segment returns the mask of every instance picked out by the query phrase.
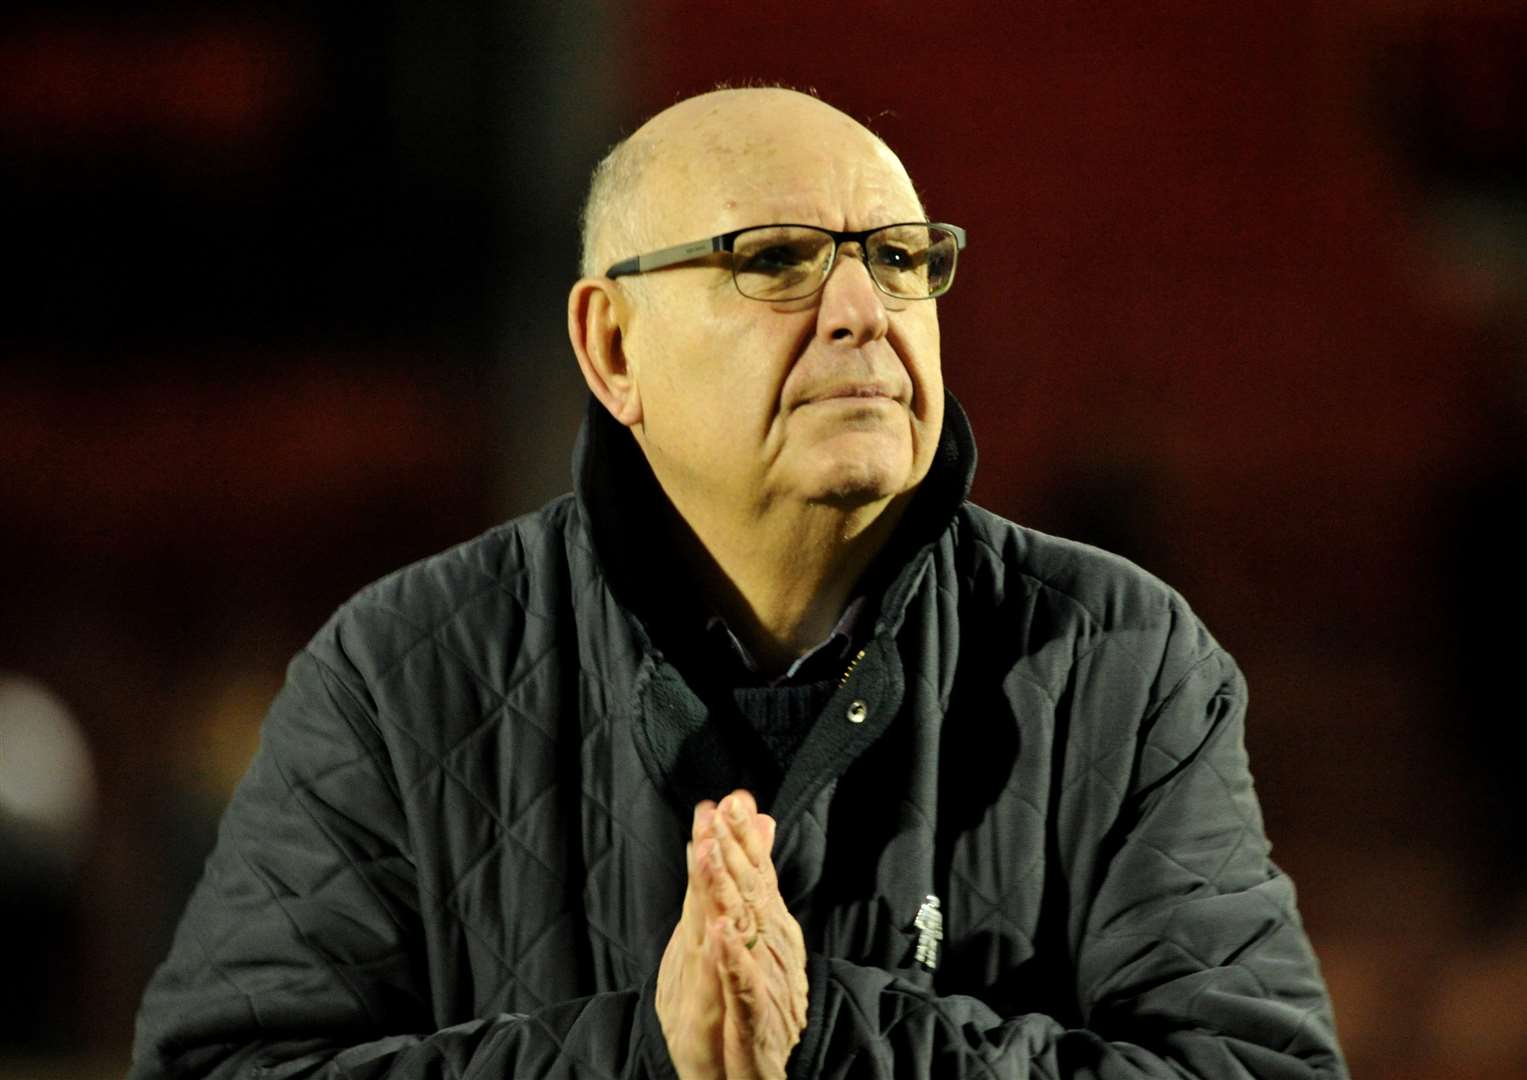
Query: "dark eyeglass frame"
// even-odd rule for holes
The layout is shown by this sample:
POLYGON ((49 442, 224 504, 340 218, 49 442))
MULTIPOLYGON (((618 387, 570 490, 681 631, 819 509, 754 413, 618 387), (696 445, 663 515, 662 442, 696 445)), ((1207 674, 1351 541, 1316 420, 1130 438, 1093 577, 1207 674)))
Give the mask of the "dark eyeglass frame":
MULTIPOLYGON (((878 290, 898 300, 915 300, 934 299, 947 293, 953 282, 953 273, 944 289, 924 297, 895 296, 882 286, 868 262, 867 238, 882 231, 906 227, 930 227, 948 230, 955 238, 957 253, 966 247, 966 231, 961 227, 944 222, 914 221, 893 223, 864 230, 844 231, 800 223, 774 223, 748 226, 706 238, 627 258, 613 264, 604 275, 611 279, 650 272, 720 252, 732 253, 736 238, 751 231, 773 228, 804 228, 814 230, 832 238, 834 245, 820 284, 811 292, 790 299, 803 299, 821 291, 835 266, 838 252, 844 243, 857 243, 868 274, 878 290)), ((737 284, 734 264, 732 281, 742 295, 750 299, 763 299, 750 296, 737 284)))

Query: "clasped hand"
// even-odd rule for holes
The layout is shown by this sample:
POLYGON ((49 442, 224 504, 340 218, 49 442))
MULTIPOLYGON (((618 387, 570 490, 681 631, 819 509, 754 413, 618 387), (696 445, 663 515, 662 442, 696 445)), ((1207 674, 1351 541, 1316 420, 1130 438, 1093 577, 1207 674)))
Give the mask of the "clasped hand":
POLYGON ((749 792, 738 790, 716 804, 705 800, 696 807, 687 853, 688 885, 680 919, 666 948, 658 973, 656 1011, 680 1080, 779 1080, 785 1076, 788 1057, 805 1027, 807 999, 805 952, 801 928, 781 899, 771 854, 776 822, 759 811, 749 792))

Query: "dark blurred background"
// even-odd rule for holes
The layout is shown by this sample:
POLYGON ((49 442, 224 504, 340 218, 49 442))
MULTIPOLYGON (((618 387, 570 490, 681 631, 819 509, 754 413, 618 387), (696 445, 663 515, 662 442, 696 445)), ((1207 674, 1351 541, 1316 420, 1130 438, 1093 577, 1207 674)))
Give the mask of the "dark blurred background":
POLYGON ((1122 14, 1111 5, 971 3, 933 14, 906 0, 781 7, 745 15, 687 2, 383 3, 169 5, 127 16, 111 4, 12 4, 0 30, 0 358, 0 1078, 111 1077, 125 1069, 136 1000, 167 940, 289 657, 348 594, 388 570, 462 540, 563 490, 583 393, 562 329, 584 179, 604 148, 654 110, 718 81, 775 80, 816 91, 885 135, 923 186, 931 212, 971 231, 959 287, 941 306, 946 380, 970 411, 982 452, 978 500, 1017 521, 1121 551, 1181 588, 1247 670, 1253 693, 1249 740, 1276 858, 1295 876, 1356 1074, 1398 1078, 1527 1076, 1527 862, 1521 746, 1527 408, 1527 10, 1516 0, 1180 3, 1122 14))

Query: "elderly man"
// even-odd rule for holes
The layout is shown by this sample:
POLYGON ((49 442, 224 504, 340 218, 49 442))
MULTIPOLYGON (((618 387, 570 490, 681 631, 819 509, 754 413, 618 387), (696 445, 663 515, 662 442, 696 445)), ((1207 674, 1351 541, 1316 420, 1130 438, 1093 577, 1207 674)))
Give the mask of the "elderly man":
POLYGON ((700 95, 660 114, 614 151, 596 174, 585 225, 585 273, 569 297, 569 333, 593 398, 575 463, 576 494, 376 584, 347 604, 296 659, 168 958, 145 993, 133 1075, 244 1077, 1295 1077, 1344 1075, 1325 992, 1284 876, 1270 861, 1242 745, 1244 692, 1238 671, 1177 595, 1123 560, 1020 528, 967 503, 975 451, 966 418, 942 387, 936 298, 952 285, 962 230, 928 222, 902 165, 876 136, 816 98, 760 88, 700 95))

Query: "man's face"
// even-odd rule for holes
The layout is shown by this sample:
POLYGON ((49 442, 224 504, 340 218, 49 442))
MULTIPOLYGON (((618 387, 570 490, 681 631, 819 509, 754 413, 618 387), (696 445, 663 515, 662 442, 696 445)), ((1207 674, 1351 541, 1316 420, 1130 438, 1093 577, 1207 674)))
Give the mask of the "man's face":
MULTIPOLYGON (((641 419, 633 428, 664 489, 685 514, 757 513, 785 501, 851 506, 872 505, 913 489, 927 472, 940 435, 943 407, 936 301, 887 298, 870 280, 857 245, 844 246, 822 291, 805 300, 775 303, 745 298, 734 287, 724 254, 647 275, 622 341, 640 397, 641 419)), ((730 145, 699 139, 693 153, 656 164, 646 191, 662 193, 657 222, 659 247, 754 224, 801 223, 848 231, 923 218, 919 202, 898 162, 878 141, 843 115, 810 100, 798 107, 735 119, 722 136, 730 145)))

